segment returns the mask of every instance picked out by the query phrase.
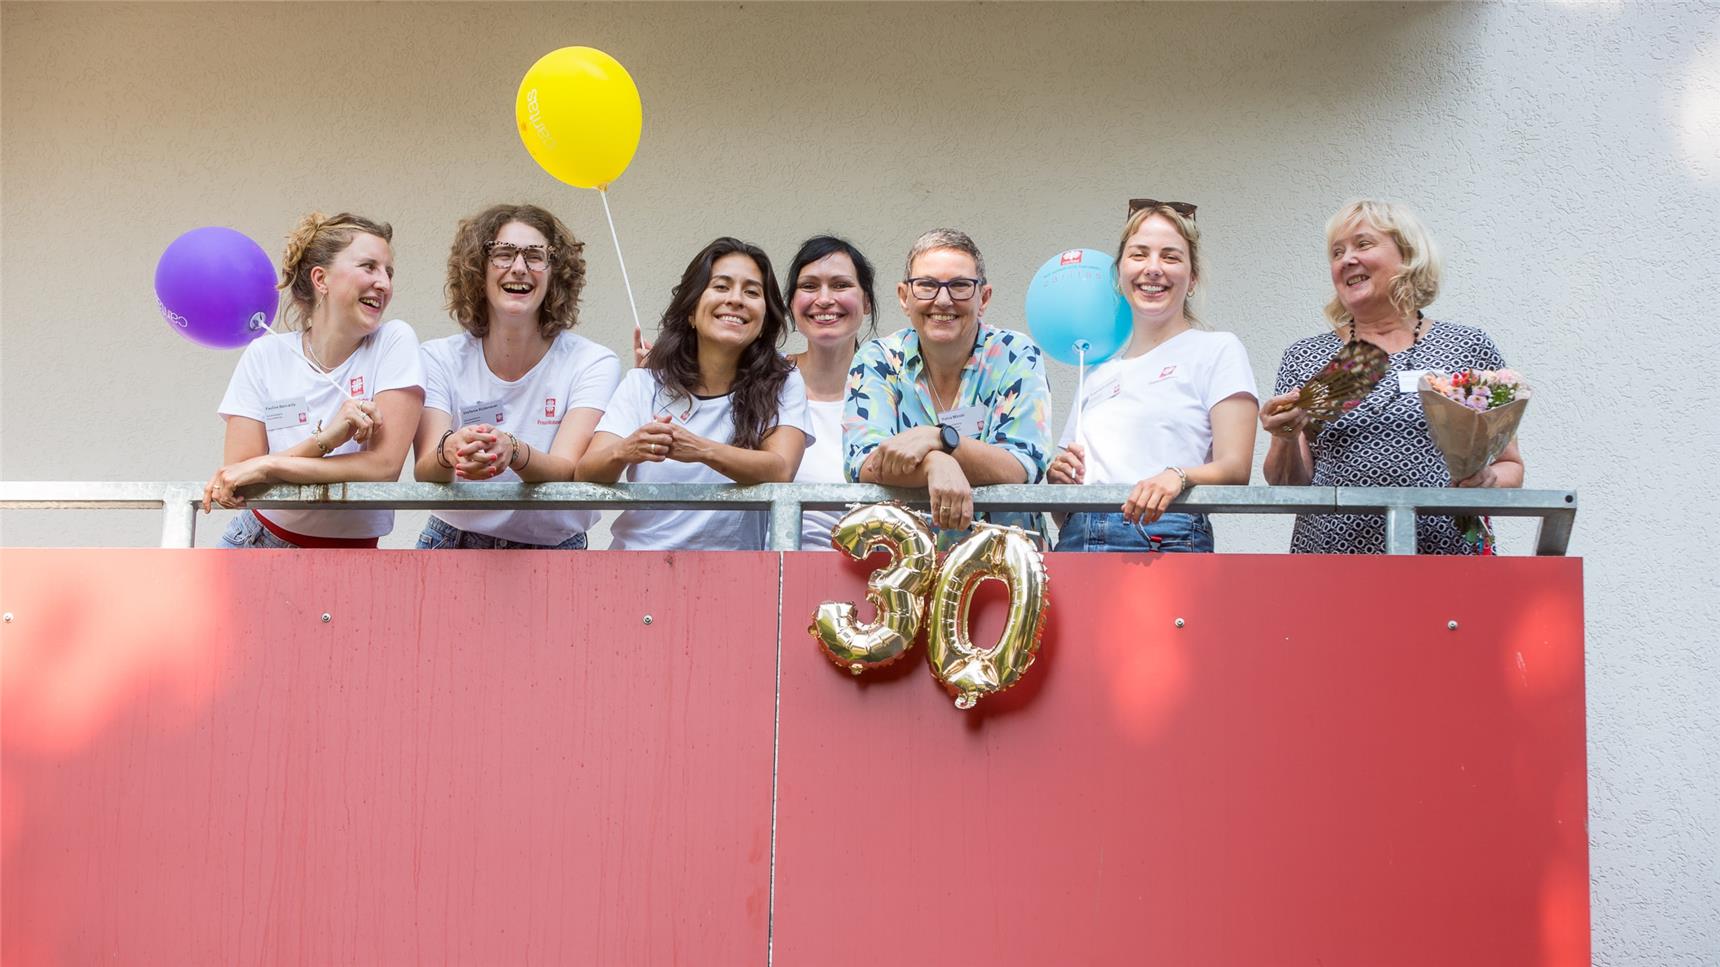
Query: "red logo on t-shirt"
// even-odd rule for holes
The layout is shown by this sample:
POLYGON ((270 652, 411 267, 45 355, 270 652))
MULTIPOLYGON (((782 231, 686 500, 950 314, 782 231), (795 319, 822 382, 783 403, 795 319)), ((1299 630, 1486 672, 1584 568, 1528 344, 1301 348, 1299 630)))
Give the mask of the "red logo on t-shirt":
POLYGON ((364 393, 364 380, 363 376, 355 376, 349 380, 350 395, 353 397, 361 397, 364 393))
POLYGON ((297 415, 297 423, 303 424, 308 422, 308 412, 300 411, 297 415))
POLYGON ((1082 262, 1083 256, 1082 249, 1064 251, 1060 256, 1060 265, 1078 264, 1082 262))
POLYGON ((545 399, 544 410, 545 417, 555 417, 557 402, 555 398, 550 397, 545 399))
POLYGON ((1163 379, 1168 377, 1173 374, 1176 368, 1175 364, 1164 367, 1158 376, 1158 379, 1163 379))

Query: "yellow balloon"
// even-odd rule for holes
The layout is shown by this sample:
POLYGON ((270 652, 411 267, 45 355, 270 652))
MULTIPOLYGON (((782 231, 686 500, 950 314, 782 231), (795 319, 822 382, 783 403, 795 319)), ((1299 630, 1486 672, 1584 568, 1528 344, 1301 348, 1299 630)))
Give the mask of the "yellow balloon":
POLYGON ((636 85, 621 64, 608 54, 590 47, 575 46, 558 49, 540 58, 523 77, 516 99, 516 117, 522 142, 535 161, 553 177, 580 188, 604 188, 624 172, 636 152, 642 128, 642 107, 636 85))
POLYGON ((927 634, 927 657, 934 676, 956 697, 956 708, 971 709, 978 698, 1009 688, 1026 672, 1035 659, 1043 635, 1049 601, 1043 557, 1019 528, 976 522, 973 533, 956 545, 945 559, 932 591, 927 634), (989 578, 1006 582, 1010 594, 1006 621, 998 642, 988 650, 976 647, 969 636, 969 609, 977 584, 989 578))
POLYGON ((875 571, 868 580, 868 597, 876 608, 876 619, 871 624, 859 624, 853 602, 824 602, 817 610, 809 631, 832 661, 856 675, 895 662, 911 647, 920 627, 927 594, 935 578, 937 563, 935 536, 918 515, 896 503, 880 503, 857 508, 843 517, 832 530, 831 545, 860 561, 881 547, 889 551, 890 564, 875 571))

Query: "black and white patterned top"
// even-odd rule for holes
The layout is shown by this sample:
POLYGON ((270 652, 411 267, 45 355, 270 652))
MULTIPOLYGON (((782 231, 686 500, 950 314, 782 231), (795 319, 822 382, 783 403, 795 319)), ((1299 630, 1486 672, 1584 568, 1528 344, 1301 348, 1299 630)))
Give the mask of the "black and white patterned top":
MULTIPOLYGON (((1388 373, 1357 407, 1323 428, 1311 442, 1314 486, 1448 487, 1453 482, 1425 421, 1418 393, 1400 391, 1398 373, 1427 370, 1498 369, 1507 365, 1491 337, 1477 328, 1429 320, 1420 341, 1389 357, 1388 373)), ((1385 553, 1384 518, 1379 515, 1298 515, 1290 548, 1293 553, 1385 553)), ((1296 389, 1322 369, 1343 344, 1339 334, 1329 332, 1296 341, 1285 350, 1275 381, 1275 396, 1296 389)), ((1464 543, 1452 516, 1417 517, 1417 552, 1423 554, 1473 554, 1476 549, 1464 543)))

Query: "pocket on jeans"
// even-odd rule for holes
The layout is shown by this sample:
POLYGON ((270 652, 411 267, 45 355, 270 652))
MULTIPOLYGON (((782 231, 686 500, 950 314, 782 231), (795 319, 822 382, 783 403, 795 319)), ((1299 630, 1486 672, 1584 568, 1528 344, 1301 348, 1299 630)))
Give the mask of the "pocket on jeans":
POLYGON ((232 519, 224 530, 220 538, 222 545, 231 548, 244 548, 256 546, 258 533, 263 529, 260 523, 250 512, 244 512, 232 519))
POLYGON ((457 547, 458 533, 427 525, 420 534, 415 549, 422 550, 451 549, 457 547))

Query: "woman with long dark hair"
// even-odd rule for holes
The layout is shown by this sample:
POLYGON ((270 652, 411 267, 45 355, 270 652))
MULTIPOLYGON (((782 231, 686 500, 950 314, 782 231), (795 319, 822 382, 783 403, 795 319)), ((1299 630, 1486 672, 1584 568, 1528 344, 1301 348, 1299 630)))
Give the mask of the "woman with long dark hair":
MULTIPOLYGON (((759 247, 725 236, 707 245, 687 266, 660 321, 659 335, 641 367, 626 374, 598 425, 591 444, 578 465, 578 480, 602 483, 759 483, 792 481, 812 435, 802 377, 777 350, 787 330, 787 312, 767 255, 759 247)), ((760 512, 714 511, 626 511, 613 523, 611 549, 763 549, 766 517, 760 512)))

